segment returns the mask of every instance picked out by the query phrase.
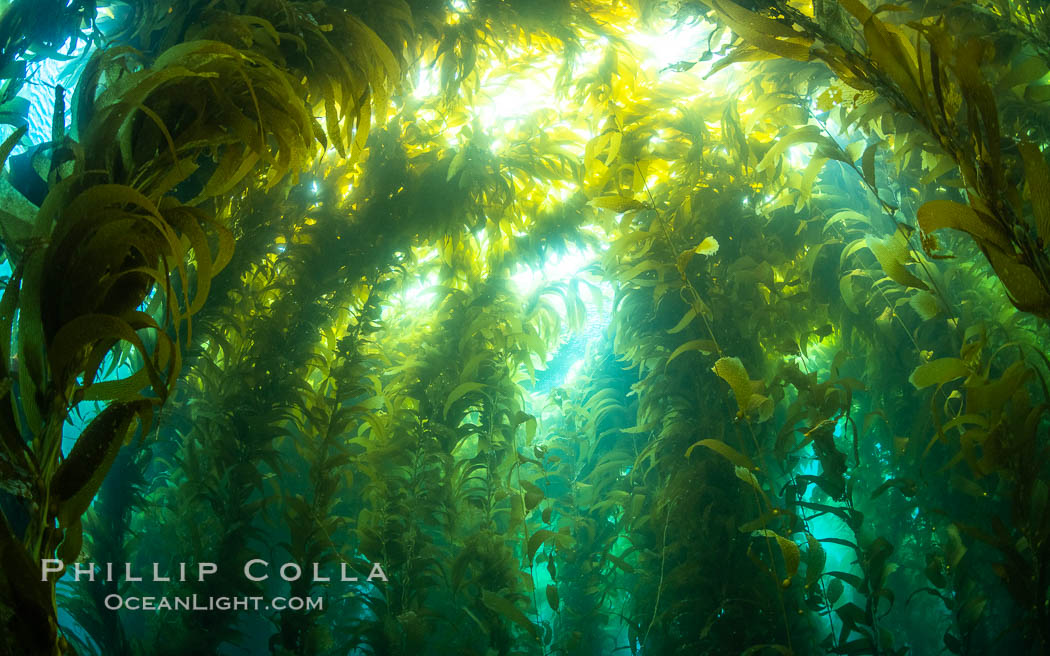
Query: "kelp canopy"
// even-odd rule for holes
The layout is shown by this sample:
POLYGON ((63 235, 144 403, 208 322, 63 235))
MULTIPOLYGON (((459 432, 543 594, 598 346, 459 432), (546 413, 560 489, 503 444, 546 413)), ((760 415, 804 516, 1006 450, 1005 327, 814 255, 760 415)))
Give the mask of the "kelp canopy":
POLYGON ((1050 653, 1050 360, 1050 10, 1029 0, 934 0, 882 6, 860 0, 326 0, 17 0, 0 2, 3 294, 0 300, 0 652, 12 654, 824 654, 1050 653), (112 609, 112 598, 320 598, 324 607, 138 612, 112 609), (183 563, 215 563, 220 574, 160 582, 119 575, 74 581, 73 561, 172 574, 183 563), (307 576, 254 582, 239 573, 250 560, 301 564, 307 576), (41 580, 41 561, 60 558, 70 569, 41 580), (387 580, 363 578, 379 562, 387 580), (344 566, 361 580, 339 581, 344 566))

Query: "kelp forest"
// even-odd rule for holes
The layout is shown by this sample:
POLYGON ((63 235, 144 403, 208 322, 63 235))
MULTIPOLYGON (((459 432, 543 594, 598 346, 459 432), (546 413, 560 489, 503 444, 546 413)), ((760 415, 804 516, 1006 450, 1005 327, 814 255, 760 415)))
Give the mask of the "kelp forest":
POLYGON ((0 653, 22 656, 228 655, 527 656, 1050 654, 1050 6, 1026 0, 488 0, 0 0, 0 653))

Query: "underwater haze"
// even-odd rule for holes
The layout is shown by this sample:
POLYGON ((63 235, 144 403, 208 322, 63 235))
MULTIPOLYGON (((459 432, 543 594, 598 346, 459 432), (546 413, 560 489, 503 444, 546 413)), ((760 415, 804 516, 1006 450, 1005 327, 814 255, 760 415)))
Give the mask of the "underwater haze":
POLYGON ((1050 654, 1050 7, 1026 0, 515 0, 0 0, 0 656, 725 656, 1050 654))

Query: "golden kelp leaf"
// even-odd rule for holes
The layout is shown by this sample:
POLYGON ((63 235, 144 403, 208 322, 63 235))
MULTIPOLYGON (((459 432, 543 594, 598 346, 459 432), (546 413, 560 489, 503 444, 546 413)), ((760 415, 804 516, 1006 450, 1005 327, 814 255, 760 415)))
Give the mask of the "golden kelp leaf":
POLYGON ((668 330, 668 334, 675 334, 685 329, 696 317, 696 308, 690 308, 673 328, 668 330))
POLYGON ((758 537, 765 537, 775 539, 781 551, 785 564, 787 579, 784 583, 789 584, 791 580, 797 572, 801 559, 801 554, 798 545, 793 541, 780 535, 774 531, 768 529, 764 529, 753 532, 752 535, 758 537))
POLYGON ((910 382, 917 388, 921 389, 933 385, 942 385, 956 378, 969 375, 971 372, 966 362, 958 358, 950 357, 935 360, 922 364, 915 369, 909 378, 910 382))
POLYGON ((588 204, 599 208, 611 210, 617 213, 622 213, 627 211, 643 209, 647 206, 640 201, 616 195, 609 195, 592 199, 588 204))
POLYGON ((721 357, 711 369, 715 373, 729 384, 737 401, 739 409, 742 413, 746 413, 752 392, 752 386, 746 370, 739 358, 735 357, 721 357))
MULTIPOLYGON (((925 203, 917 210, 917 221, 922 232, 928 234, 943 228, 951 228, 968 233, 980 243, 989 243, 1009 253, 1010 249, 1010 237, 988 217, 980 215, 968 206, 951 200, 936 200, 925 203)), ((925 248, 927 242, 924 238, 923 243, 925 248)))
POLYGON ((853 287, 853 277, 861 275, 859 271, 852 271, 843 276, 839 282, 839 288, 843 301, 847 308, 854 314, 858 314, 859 310, 856 297, 856 293, 853 287))
POLYGON ((711 0, 710 4, 736 34, 752 45, 782 57, 803 61, 811 59, 809 51, 812 40, 804 37, 787 25, 745 9, 731 0, 711 0))
POLYGON ((1024 142, 1018 145, 1023 159, 1026 179, 1028 184, 1037 233, 1045 244, 1050 244, 1050 169, 1043 154, 1037 145, 1028 142, 1024 142))
POLYGON ((942 307, 938 298, 928 291, 920 291, 909 298, 909 304, 923 320, 928 320, 936 316, 942 311, 942 307))
POLYGON ((450 164, 446 177, 446 182, 451 181, 465 166, 467 162, 468 147, 463 147, 457 151, 450 164))
POLYGON ((196 198, 190 201, 188 205, 195 205, 207 198, 223 195, 243 180, 259 161, 259 154, 247 148, 242 148, 232 144, 225 147, 224 153, 215 171, 196 198))
POLYGON ((473 382, 467 382, 459 385, 450 393, 445 402, 443 415, 447 416, 453 404, 466 394, 482 390, 486 387, 483 383, 473 382))
POLYGON ((619 130, 608 130, 588 142, 585 147, 584 160, 584 183, 585 189, 599 192, 603 189, 611 174, 612 170, 610 166, 619 153, 623 135, 619 130), (603 156, 604 161, 598 159, 603 156))
POLYGON ((740 480, 745 483, 756 491, 768 505, 770 500, 762 489, 759 482, 752 472, 748 468, 740 466, 735 466, 734 469, 735 476, 740 480))
POLYGON ((708 339, 697 339, 685 343, 675 349, 669 357, 665 365, 668 365, 676 358, 680 355, 689 351, 699 351, 705 354, 711 354, 717 350, 714 342, 708 339))
POLYGON ((1029 267, 1021 262, 1015 257, 997 249, 987 249, 986 254, 994 270, 1008 292, 1011 302, 1019 309, 1042 316, 1050 316, 1050 291, 1043 287, 1041 280, 1037 274, 1029 267))
POLYGON ((685 453, 685 457, 688 458, 695 447, 699 446, 703 446, 712 450, 724 457, 736 466, 745 468, 749 470, 753 470, 757 469, 749 457, 741 453, 721 440, 715 439, 704 439, 695 443, 688 448, 685 453))
POLYGON ((886 73, 898 86, 914 109, 920 111, 925 108, 924 98, 917 81, 918 73, 915 64, 903 46, 899 37, 888 30, 886 25, 873 15, 863 22, 864 35, 873 59, 880 69, 886 73))
POLYGON ((865 240, 866 245, 870 249, 889 278, 904 286, 918 288, 924 290, 928 289, 927 285, 915 276, 905 267, 905 263, 912 260, 907 248, 907 240, 902 231, 899 227, 896 233, 886 238, 880 239, 870 235, 865 240))
POLYGON ((778 159, 792 146, 797 144, 818 142, 826 138, 820 128, 815 125, 806 125, 796 129, 776 140, 763 157, 756 167, 756 171, 761 171, 775 164, 778 159))
POLYGON ((824 156, 814 155, 810 160, 803 173, 799 187, 799 199, 796 207, 796 211, 800 210, 804 205, 810 201, 812 194, 812 188, 815 181, 821 170, 823 169, 829 158, 824 156))
POLYGON ((534 639, 539 639, 539 631, 535 624, 530 621, 521 610, 516 607, 512 602, 501 596, 487 590, 483 590, 481 600, 484 605, 494 612, 515 623, 530 633, 534 639))
POLYGON ((761 423, 766 421, 772 417, 774 409, 774 404, 772 399, 762 394, 752 393, 748 400, 747 408, 744 414, 749 416, 753 414, 757 414, 757 421, 761 423))
MULTIPOLYGON (((950 156, 944 155, 937 158, 937 164, 930 169, 920 180, 920 185, 927 185, 932 183, 943 175, 958 168, 957 162, 950 156)), ((925 151, 923 157, 924 165, 927 159, 925 151)), ((933 160, 936 156, 930 154, 929 159, 933 160)))
POLYGON ((730 53, 713 64, 708 72, 703 79, 708 79, 719 71, 735 63, 755 61, 762 61, 776 58, 777 54, 748 45, 742 45, 733 49, 730 53))
POLYGON ((719 248, 719 242, 712 236, 707 236, 694 250, 696 254, 708 256, 716 254, 719 248))
POLYGON ((685 274, 688 266, 693 257, 696 253, 694 249, 687 249, 678 255, 676 262, 676 267, 680 273, 685 274))

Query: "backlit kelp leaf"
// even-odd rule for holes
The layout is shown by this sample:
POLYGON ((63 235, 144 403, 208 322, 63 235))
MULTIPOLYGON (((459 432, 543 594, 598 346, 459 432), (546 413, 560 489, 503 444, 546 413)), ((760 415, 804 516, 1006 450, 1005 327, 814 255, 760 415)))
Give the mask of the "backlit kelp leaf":
POLYGON ((703 239, 700 244, 693 249, 696 254, 708 256, 716 254, 719 249, 719 242, 712 236, 708 236, 703 239))
POLYGON ((979 244, 984 243, 993 245, 1004 251, 1010 251, 1011 238, 997 226, 991 218, 976 212, 969 206, 951 200, 934 200, 923 204, 917 211, 917 221, 920 229, 924 234, 922 243, 927 252, 932 251, 931 244, 926 237, 939 229, 948 228, 959 230, 971 235, 979 244))
POLYGON ((774 531, 767 529, 752 532, 753 536, 775 539, 780 549, 784 560, 786 572, 786 577, 782 584, 786 588, 797 572, 801 559, 801 553, 797 544, 793 541, 780 535, 774 531))
POLYGON ((597 197, 589 201, 588 204, 598 208, 607 209, 617 213, 622 213, 627 211, 644 209, 647 205, 631 198, 614 195, 597 197))
POLYGON ((754 490, 762 499, 767 507, 772 505, 767 495, 758 480, 749 468, 741 466, 734 466, 734 472, 735 476, 754 490))
POLYGON ((697 339, 685 343, 676 348, 667 359, 666 365, 670 365, 671 362, 679 356, 690 351, 698 351, 707 354, 715 353, 718 349, 712 340, 706 339, 697 339))
POLYGON ((942 306, 938 298, 931 293, 926 291, 920 291, 909 297, 908 302, 911 307, 923 320, 928 320, 938 315, 942 310, 942 306))
POLYGON ((713 372, 728 383, 737 401, 739 410, 743 413, 747 413, 750 398, 753 392, 753 388, 746 370, 738 357, 721 357, 712 368, 713 372))
POLYGON ((450 392, 445 402, 443 415, 447 417, 452 405, 461 398, 467 394, 485 389, 486 385, 482 383, 474 382, 467 382, 459 385, 450 392))
POLYGON ((243 181, 248 174, 260 160, 260 155, 246 147, 240 147, 230 144, 225 149, 214 172, 197 197, 188 202, 189 206, 196 205, 205 199, 223 195, 243 181))
POLYGON ((941 385, 960 377, 969 375, 971 372, 966 362, 958 358, 947 357, 931 361, 918 366, 912 373, 909 380, 916 388, 921 389, 933 385, 941 385))
POLYGON ((774 403, 772 399, 762 394, 752 393, 748 400, 748 404, 744 414, 748 416, 755 415, 758 422, 762 423, 769 420, 772 416, 774 411, 774 403))
POLYGON ((839 288, 842 299, 848 310, 854 314, 859 314, 859 307, 857 301, 857 295, 853 285, 853 281, 854 277, 863 276, 863 272, 854 270, 841 277, 839 281, 839 288))
POLYGON ((736 466, 745 468, 749 470, 757 470, 757 468, 748 456, 741 453, 721 440, 715 439, 704 439, 695 443, 688 448, 685 453, 685 458, 688 458, 695 447, 699 446, 703 446, 712 450, 724 457, 736 466))
POLYGON ((711 67, 709 71, 704 77, 705 80, 711 77, 723 69, 733 64, 743 62, 762 61, 774 59, 778 56, 774 53, 763 49, 748 45, 741 45, 736 47, 727 55, 718 59, 711 67))
POLYGON ((1037 233, 1045 244, 1050 244, 1050 167, 1039 147, 1029 142, 1023 142, 1018 145, 1023 159, 1026 180, 1032 204, 1037 233))
POLYGON ((776 55, 801 61, 808 61, 811 57, 809 50, 812 40, 795 31, 788 25, 747 10, 731 0, 712 0, 711 5, 734 32, 751 44, 776 55))
POLYGON ((778 139, 774 143, 767 151, 756 167, 756 171, 761 171, 775 165, 791 146, 798 144, 820 142, 827 139, 819 126, 813 125, 806 125, 795 129, 778 139))
POLYGON ((799 198, 795 208, 800 209, 810 201, 812 194, 812 188, 815 181, 821 170, 823 169, 829 158, 821 155, 816 155, 810 159, 803 173, 799 187, 799 198))
POLYGON ((683 330, 692 323, 696 316, 696 309, 690 307, 676 325, 672 328, 668 330, 668 334, 675 334, 683 330))
POLYGON ((513 622, 530 633, 534 639, 539 639, 539 631, 537 626, 527 618, 523 612, 519 609, 510 601, 502 596, 491 592, 487 590, 483 590, 481 600, 484 605, 494 612, 513 622))
POLYGON ((895 234, 881 239, 869 235, 866 239, 865 243, 875 256, 887 276, 899 284, 924 290, 928 289, 927 285, 908 270, 905 266, 906 262, 913 261, 907 247, 907 238, 899 227, 895 234))
MULTIPOLYGON (((202 308, 209 293, 212 278, 223 269, 232 257, 234 246, 233 237, 229 230, 213 221, 204 211, 174 203, 163 205, 162 214, 165 220, 188 240, 192 249, 195 266, 196 289, 193 300, 187 303, 184 316, 194 315, 202 308), (211 247, 203 227, 210 227, 218 237, 218 247, 213 260, 211 247)), ((191 332, 186 339, 193 337, 191 332)))
POLYGON ((907 99, 913 108, 925 108, 925 97, 918 84, 918 72, 915 62, 897 34, 890 31, 889 26, 874 16, 870 16, 863 24, 864 36, 873 59, 881 70, 890 76, 907 99))
POLYGON ((992 267, 1008 293, 1010 300, 1018 309, 1045 317, 1050 317, 1050 291, 1043 286, 1043 281, 1033 269, 1023 263, 1016 257, 994 248, 988 248, 985 252, 992 267))

